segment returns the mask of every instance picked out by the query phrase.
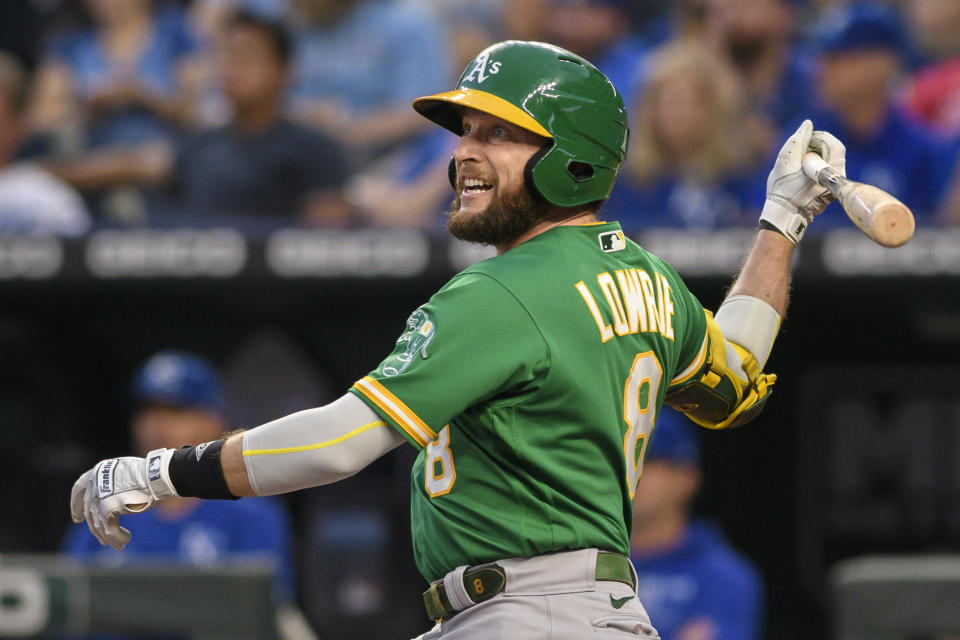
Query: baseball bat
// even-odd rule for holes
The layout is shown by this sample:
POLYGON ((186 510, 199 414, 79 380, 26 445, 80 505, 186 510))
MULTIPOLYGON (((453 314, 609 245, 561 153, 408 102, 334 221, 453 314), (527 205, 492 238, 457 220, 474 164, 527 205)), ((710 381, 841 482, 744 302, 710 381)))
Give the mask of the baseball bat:
POLYGON ((888 193, 876 187, 847 179, 826 163, 820 155, 809 151, 803 158, 802 167, 805 174, 829 190, 840 203, 847 215, 861 231, 877 243, 886 247, 897 247, 903 245, 912 237, 915 227, 915 221, 912 212, 908 207, 888 193))

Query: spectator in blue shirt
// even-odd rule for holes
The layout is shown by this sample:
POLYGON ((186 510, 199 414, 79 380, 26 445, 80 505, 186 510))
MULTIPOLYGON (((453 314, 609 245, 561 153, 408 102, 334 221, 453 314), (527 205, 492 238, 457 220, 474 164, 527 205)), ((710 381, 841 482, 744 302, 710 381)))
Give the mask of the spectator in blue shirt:
MULTIPOLYGON (((955 163, 955 148, 945 139, 909 119, 896 108, 892 88, 900 75, 907 44, 898 13, 883 4, 856 2, 830 11, 822 17, 814 41, 819 54, 819 70, 817 88, 822 110, 812 118, 817 128, 831 131, 846 144, 847 174, 851 179, 872 184, 896 196, 912 209, 920 225, 935 220, 949 186, 955 163)), ((831 218, 835 224, 842 223, 841 216, 831 218)))
POLYGON ((357 160, 365 160, 386 149, 392 149, 425 131, 424 119, 409 108, 412 99, 433 92, 438 80, 451 76, 449 46, 441 23, 434 15, 415 6, 384 0, 293 0, 292 4, 301 18, 301 25, 296 35, 293 87, 293 107, 300 118, 357 150, 357 160))
POLYGON ((182 10, 171 5, 163 5, 155 9, 151 0, 88 0, 85 4, 92 24, 89 28, 63 33, 54 37, 38 77, 37 98, 33 118, 40 128, 53 129, 80 115, 86 116, 87 146, 140 143, 165 138, 175 126, 189 122, 192 118, 197 87, 196 60, 197 42, 182 10))
MULTIPOLYGON (((282 504, 274 498, 260 498, 235 501, 205 501, 181 497, 148 512, 141 518, 125 520, 120 523, 130 530, 133 537, 123 553, 101 546, 83 525, 72 526, 65 540, 64 551, 75 558, 117 565, 147 559, 166 559, 173 562, 198 565, 227 560, 234 554, 265 556, 277 563, 276 593, 279 603, 291 602, 294 590, 290 524, 282 504)), ((158 448, 202 443, 220 437, 227 428, 224 399, 218 375, 211 365, 200 357, 181 351, 163 351, 150 358, 138 371, 133 381, 133 393, 137 407, 131 421, 131 435, 135 447, 141 455, 158 448)))
MULTIPOLYGON (((448 166, 457 141, 446 130, 438 129, 421 136, 415 141, 371 164, 352 176, 345 191, 348 202, 367 225, 387 227, 415 227, 441 229, 445 227, 447 209, 452 196, 448 172, 448 166)), ((498 39, 496 28, 498 13, 494 8, 464 0, 448 0, 441 11, 439 7, 434 9, 443 20, 452 42, 454 65, 458 68, 465 68, 472 60, 476 53, 498 39)))
POLYGON ((699 446, 695 425, 679 413, 663 406, 654 428, 634 501, 631 556, 639 578, 638 593, 654 625, 664 640, 757 640, 761 634, 763 611, 763 589, 760 576, 752 564, 731 547, 718 529, 691 516, 690 505, 700 485, 699 446))
POLYGON ((297 218, 317 224, 345 224, 349 213, 339 191, 346 174, 344 152, 333 140, 306 126, 290 122, 282 116, 287 87, 291 50, 289 34, 280 24, 242 11, 232 17, 226 28, 220 78, 233 113, 230 122, 224 126, 178 136, 175 141, 133 146, 112 146, 69 161, 51 162, 46 165, 63 179, 81 189, 89 190, 122 184, 133 184, 154 188, 151 211, 154 221, 192 222, 203 217, 229 217, 252 226, 285 223, 297 218))
POLYGON ((756 162, 757 156, 752 145, 746 142, 745 108, 738 78, 730 68, 697 43, 690 40, 669 45, 652 56, 651 72, 637 102, 631 105, 631 142, 623 172, 605 206, 605 216, 618 221, 629 232, 652 227, 718 228, 750 222, 756 217, 743 210, 750 204, 763 201, 749 198, 756 184, 765 184, 766 172, 756 162))
POLYGON ((757 131, 751 138, 759 140, 763 133, 761 150, 775 153, 781 130, 793 131, 807 117, 812 103, 811 92, 812 75, 808 59, 795 45, 796 3, 789 0, 709 0, 705 5, 703 37, 710 47, 733 66, 742 79, 745 99, 765 116, 765 122, 757 122, 754 126, 765 125, 766 132, 757 131))

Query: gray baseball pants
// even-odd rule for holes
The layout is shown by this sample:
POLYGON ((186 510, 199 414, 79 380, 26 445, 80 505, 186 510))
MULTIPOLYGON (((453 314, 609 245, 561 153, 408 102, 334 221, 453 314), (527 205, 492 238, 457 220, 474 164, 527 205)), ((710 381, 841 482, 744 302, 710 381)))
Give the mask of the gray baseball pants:
MULTIPOLYGON (((586 638, 640 638, 658 640, 658 635, 634 590, 622 582, 600 581, 595 578, 597 549, 586 549, 525 558, 509 558, 497 562, 504 570, 506 581, 504 590, 489 600, 469 606, 420 636, 415 640, 582 640, 586 638)), ((468 603, 469 599, 464 589, 458 600, 468 603)), ((447 580, 448 585, 463 584, 456 578, 447 580)))

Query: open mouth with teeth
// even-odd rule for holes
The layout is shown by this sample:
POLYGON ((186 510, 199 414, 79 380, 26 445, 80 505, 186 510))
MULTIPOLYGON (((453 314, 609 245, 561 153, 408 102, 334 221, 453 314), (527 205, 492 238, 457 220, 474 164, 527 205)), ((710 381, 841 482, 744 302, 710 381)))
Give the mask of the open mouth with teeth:
POLYGON ((469 195, 478 194, 493 188, 492 185, 482 179, 476 178, 464 178, 463 195, 469 195))

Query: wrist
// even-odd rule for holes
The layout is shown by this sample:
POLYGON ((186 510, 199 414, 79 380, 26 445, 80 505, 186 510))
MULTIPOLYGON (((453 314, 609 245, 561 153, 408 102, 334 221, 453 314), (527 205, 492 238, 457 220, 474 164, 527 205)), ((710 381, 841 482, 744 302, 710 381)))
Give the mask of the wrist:
POLYGON ((186 446, 171 451, 168 464, 170 482, 179 496, 212 499, 238 499, 230 491, 226 482, 220 462, 220 453, 225 440, 221 439, 194 446, 186 446))
POLYGON ((775 200, 768 198, 765 202, 759 221, 761 229, 766 229, 777 232, 790 241, 794 245, 798 244, 805 233, 809 224, 808 218, 775 200))
POLYGON ((154 499, 158 500, 169 497, 179 496, 170 478, 169 471, 169 466, 174 450, 164 448, 149 452, 145 459, 147 483, 150 492, 154 499))

